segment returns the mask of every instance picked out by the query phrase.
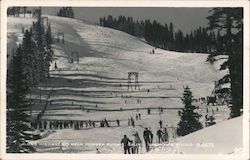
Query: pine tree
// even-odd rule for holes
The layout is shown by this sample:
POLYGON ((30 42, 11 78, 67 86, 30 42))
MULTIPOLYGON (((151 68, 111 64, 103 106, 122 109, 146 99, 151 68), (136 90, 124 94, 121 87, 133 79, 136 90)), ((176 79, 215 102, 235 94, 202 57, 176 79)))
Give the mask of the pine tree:
POLYGON ((32 39, 32 33, 27 30, 26 31, 24 34, 24 37, 22 42, 23 52, 23 57, 24 69, 24 73, 26 77, 27 88, 28 88, 38 83, 39 81, 36 76, 37 71, 35 66, 37 65, 35 54, 36 45, 32 39))
POLYGON ((243 50, 243 8, 214 8, 210 11, 211 15, 206 18, 209 20, 209 30, 217 30, 222 33, 224 33, 220 35, 220 41, 218 37, 217 40, 222 44, 219 46, 217 46, 215 52, 223 52, 220 54, 226 54, 229 56, 228 60, 222 65, 222 69, 228 68, 229 70, 230 79, 231 85, 231 89, 232 105, 230 105, 230 116, 231 118, 241 115, 240 111, 243 107, 243 50))
POLYGON ((202 125, 199 121, 199 118, 202 116, 196 112, 195 113, 196 106, 192 105, 193 97, 189 87, 185 87, 187 88, 184 88, 184 91, 182 100, 185 106, 184 107, 181 112, 180 123, 179 121, 177 129, 177 133, 179 136, 183 136, 196 131, 202 129, 202 125))
POLYGON ((24 153, 33 152, 34 150, 25 140, 25 131, 29 130, 30 129, 27 124, 28 122, 28 115, 24 112, 27 111, 28 106, 26 101, 25 96, 27 92, 26 80, 24 72, 23 53, 22 46, 19 46, 15 54, 10 65, 10 69, 8 72, 8 77, 7 104, 7 144, 6 149, 7 153, 24 153))

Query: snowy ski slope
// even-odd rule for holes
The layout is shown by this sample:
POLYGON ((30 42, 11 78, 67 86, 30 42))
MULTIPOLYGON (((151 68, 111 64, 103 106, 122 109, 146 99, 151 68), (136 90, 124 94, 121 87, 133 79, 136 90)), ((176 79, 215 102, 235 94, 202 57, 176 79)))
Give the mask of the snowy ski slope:
MULTIPOLYGON (((142 114, 142 120, 138 121, 135 128, 141 135, 144 127, 150 126, 154 134, 157 132, 159 119, 162 119, 164 125, 172 126, 176 126, 179 120, 177 112, 183 105, 180 98, 183 92, 183 86, 189 85, 195 98, 209 96, 214 87, 214 81, 222 77, 228 71, 220 71, 219 68, 221 63, 227 59, 222 59, 218 61, 213 65, 206 62, 207 54, 181 53, 163 50, 149 45, 143 41, 126 33, 112 29, 88 24, 79 20, 72 19, 53 16, 48 16, 54 38, 53 48, 55 53, 53 62, 51 66, 51 81, 47 84, 40 84, 41 92, 41 102, 38 88, 33 90, 32 97, 37 102, 32 108, 32 114, 37 115, 44 107, 46 101, 50 102, 42 118, 48 120, 90 120, 99 121, 105 118, 112 121, 119 119, 121 120, 121 127, 115 127, 116 123, 111 123, 112 128, 92 128, 76 131, 69 129, 60 130, 46 138, 45 141, 54 139, 65 140, 70 137, 73 141, 78 138, 85 143, 112 143, 119 142, 124 133, 131 135, 133 129, 127 126, 127 119, 139 112, 142 114), (139 76, 140 90, 127 90, 127 82, 128 72, 139 72, 139 76), (68 58, 73 50, 78 52, 80 58, 79 63, 69 63, 68 58), (56 42, 57 32, 63 32, 65 36, 65 44, 56 42), (146 114, 146 108, 155 108, 150 116, 146 114), (158 107, 164 107, 164 113, 159 115, 158 107), (51 96, 47 101, 46 96, 51 91, 51 96), (153 49, 155 50, 155 54, 148 54, 153 49), (58 68, 56 71, 54 65, 56 61, 58 68), (137 103, 138 98, 143 102, 137 103), (124 109, 121 113, 120 108, 124 109)), ((23 35, 21 32, 22 28, 28 29, 35 19, 28 17, 24 18, 20 17, 8 17, 8 54, 11 55, 11 52, 21 40, 23 35)), ((226 106, 220 106, 220 111, 215 115, 217 122, 224 121, 227 117, 229 112, 226 106)), ((120 148, 103 149, 104 153, 114 152, 121 153, 120 148)), ((95 148, 91 147, 76 151, 77 152, 94 152, 95 148)), ((199 111, 202 115, 206 115, 204 104, 197 103, 201 106, 199 111)), ((204 123, 204 117, 200 120, 204 123)))

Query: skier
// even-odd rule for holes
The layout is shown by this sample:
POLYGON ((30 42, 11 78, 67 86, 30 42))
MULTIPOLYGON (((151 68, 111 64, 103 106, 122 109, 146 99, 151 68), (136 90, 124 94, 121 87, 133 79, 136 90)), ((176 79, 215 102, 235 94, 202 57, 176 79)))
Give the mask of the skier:
POLYGON ((150 142, 152 145, 153 141, 153 135, 149 126, 150 136, 150 142))
POLYGON ((104 121, 107 127, 110 127, 108 121, 107 122, 106 117, 104 121))
POLYGON ((121 141, 121 146, 123 142, 124 152, 124 154, 127 154, 127 151, 129 155, 130 153, 130 149, 129 142, 132 143, 132 141, 130 139, 129 140, 125 134, 124 137, 121 141))
POLYGON ((117 126, 120 126, 120 122, 118 118, 116 121, 117 121, 117 126))
POLYGON ((132 150, 133 155, 134 154, 138 154, 139 150, 139 144, 141 144, 141 140, 137 131, 134 131, 136 132, 131 135, 133 135, 132 150))
POLYGON ((140 121, 141 118, 141 114, 139 112, 138 117, 140 121))
POLYGON ((147 153, 149 151, 149 147, 150 139, 152 133, 147 129, 149 128, 145 128, 144 132, 143 133, 143 137, 145 141, 146 151, 147 153))
POLYGON ((57 64, 55 61, 55 69, 58 69, 57 64))
POLYGON ((181 111, 179 109, 178 114, 180 117, 181 115, 181 111))
POLYGON ((162 120, 159 121, 160 128, 162 128, 162 120))
POLYGON ((159 129, 156 134, 157 134, 158 138, 158 142, 159 144, 162 140, 163 143, 163 139, 162 135, 163 133, 161 129, 159 129))
POLYGON ((131 119, 131 124, 134 128, 135 127, 135 123, 133 119, 131 119))
POLYGON ((167 128, 164 128, 163 136, 163 140, 167 142, 168 142, 168 135, 167 128))
POLYGON ((95 122, 92 122, 92 125, 95 129, 95 122))
POLYGON ((130 126, 130 119, 128 117, 128 126, 130 126))
POLYGON ((150 111, 151 113, 150 109, 147 109, 148 116, 149 114, 150 116, 150 111))

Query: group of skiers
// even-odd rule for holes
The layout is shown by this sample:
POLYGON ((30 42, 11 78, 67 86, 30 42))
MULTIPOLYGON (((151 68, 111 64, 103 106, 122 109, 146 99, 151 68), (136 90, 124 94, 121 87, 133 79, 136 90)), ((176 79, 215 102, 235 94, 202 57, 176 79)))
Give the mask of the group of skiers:
MULTIPOLYGON (((128 126, 132 126, 135 127, 135 121, 133 117, 129 118, 128 119, 128 126)), ((138 115, 137 113, 135 117, 137 118, 135 118, 136 120, 137 121, 141 119, 141 115, 139 112, 138 115)))
POLYGON ((80 121, 66 120, 62 121, 58 120, 49 121, 43 120, 44 121, 31 122, 31 128, 36 129, 42 130, 51 129, 63 129, 70 128, 79 129, 85 127, 83 126, 90 127, 96 127, 96 126, 95 122, 91 121, 92 120, 86 121, 80 121))
POLYGON ((110 127, 109 123, 106 119, 106 118, 103 120, 101 120, 100 125, 100 127, 104 127, 107 126, 105 127, 110 127))
MULTIPOLYGON (((125 154, 130 154, 132 151, 132 154, 138 154, 139 150, 139 146, 143 147, 142 146, 142 142, 137 131, 133 131, 135 132, 132 134, 133 137, 131 141, 127 136, 128 135, 124 135, 123 139, 121 141, 121 145, 123 144, 124 155, 125 154)), ((145 147, 147 153, 150 149, 150 145, 151 143, 152 145, 154 136, 151 130, 149 130, 151 129, 146 127, 143 132, 143 138, 145 142, 145 147)), ((158 142, 156 143, 162 143, 166 142, 169 143, 169 136, 168 132, 167 127, 163 127, 165 128, 159 128, 159 130, 157 130, 156 134, 158 138, 158 142)), ((175 131, 174 127, 169 127, 172 128, 172 132, 174 140, 176 138, 175 131)))
MULTIPOLYGON (((132 154, 138 154, 139 152, 139 146, 143 147, 142 146, 142 142, 137 131, 132 134, 133 138, 131 141, 127 136, 128 135, 124 135, 123 139, 121 141, 121 145, 123 144, 124 155, 125 154, 130 154, 132 151, 132 154)), ((146 152, 148 152, 150 149, 150 144, 152 144, 153 140, 153 134, 149 128, 148 130, 147 126, 143 132, 143 136, 145 143, 146 152)))
POLYGON ((162 132, 162 128, 161 128, 157 131, 156 135, 157 133, 158 139, 158 143, 165 142, 169 142, 169 138, 167 130, 167 128, 164 128, 162 132))
POLYGON ((135 127, 135 122, 133 118, 133 117, 129 118, 128 119, 128 126, 132 126, 135 127))
POLYGON ((150 54, 155 54, 155 52, 153 48, 151 52, 150 50, 150 54))
MULTIPOLYGON (((63 129, 72 128, 77 130, 84 127, 91 127, 95 128, 96 126, 96 122, 90 120, 86 121, 70 120, 43 120, 39 121, 31 122, 30 127, 31 125, 31 128, 40 130, 53 129, 63 129)), ((106 118, 105 119, 100 121, 100 127, 110 127, 110 125, 106 118)), ((117 126, 120 126, 120 120, 118 119, 116 120, 117 126)))

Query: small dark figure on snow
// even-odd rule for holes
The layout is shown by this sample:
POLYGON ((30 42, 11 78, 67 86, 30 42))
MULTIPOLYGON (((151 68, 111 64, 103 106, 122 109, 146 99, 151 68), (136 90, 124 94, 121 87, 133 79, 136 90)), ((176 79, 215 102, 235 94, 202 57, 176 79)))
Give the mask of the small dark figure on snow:
POLYGON ((163 136, 163 140, 167 142, 170 141, 167 139, 169 139, 168 135, 167 128, 164 128, 163 136))
POLYGON ((58 69, 57 64, 55 61, 55 69, 58 69))
POLYGON ((138 117, 140 121, 141 118, 141 114, 139 112, 138 117))
POLYGON ((163 136, 162 138, 163 133, 161 129, 159 129, 156 134, 157 134, 158 138, 158 143, 161 143, 161 140, 163 143, 163 136))
POLYGON ((147 153, 149 150, 149 143, 152 141, 150 140, 152 132, 147 129, 149 128, 145 128, 144 132, 143 133, 143 137, 145 141, 146 151, 147 153))
POLYGON ((134 128, 135 127, 135 123, 133 119, 131 119, 131 124, 134 128))
POLYGON ((179 109, 178 114, 180 117, 181 115, 181 111, 179 109))
POLYGON ((120 126, 120 122, 118 118, 116 121, 117 122, 117 126, 120 126))
POLYGON ((124 137, 121 141, 121 146, 123 143, 124 150, 124 154, 127 154, 127 151, 129 155, 130 153, 130 149, 129 142, 132 143, 132 141, 130 139, 129 140, 125 134, 124 137))
POLYGON ((100 123, 100 127, 104 127, 104 122, 103 119, 100 123))
POLYGON ((128 126, 130 126, 130 119, 128 119, 128 126))
POLYGON ((149 114, 150 116, 150 111, 151 113, 150 109, 147 109, 148 116, 149 114))
POLYGON ((162 120, 159 121, 160 128, 162 128, 162 120))
POLYGON ((105 117, 104 121, 107 127, 110 127, 108 122, 105 117))

